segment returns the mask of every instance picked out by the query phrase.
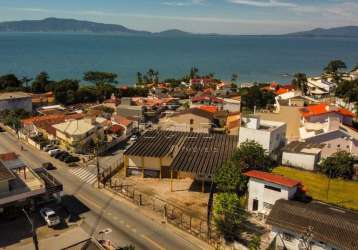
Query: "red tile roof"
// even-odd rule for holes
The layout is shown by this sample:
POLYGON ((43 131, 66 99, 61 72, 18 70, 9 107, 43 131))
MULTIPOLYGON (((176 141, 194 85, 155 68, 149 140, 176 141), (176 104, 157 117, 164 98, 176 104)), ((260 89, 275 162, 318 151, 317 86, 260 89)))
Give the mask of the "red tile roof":
POLYGON ((121 125, 115 124, 110 127, 110 131, 113 133, 117 133, 123 131, 124 129, 121 125))
POLYGON ((207 111, 212 113, 216 113, 218 111, 218 107, 217 106, 203 105, 204 106, 200 106, 199 109, 207 111))
POLYGON ((276 92, 277 95, 280 95, 288 92, 291 90, 284 88, 280 87, 276 92))
POLYGON ((118 115, 113 115, 112 117, 115 122, 124 126, 127 127, 134 122, 122 116, 118 115))
POLYGON ((5 161, 9 161, 16 160, 18 158, 16 154, 13 152, 9 152, 11 153, 0 154, 0 160, 5 161))
POLYGON ((299 181, 292 179, 279 175, 274 174, 266 172, 254 170, 252 170, 245 173, 246 176, 273 183, 283 186, 287 187, 291 187, 290 188, 301 184, 300 181, 299 181))
POLYGON ((354 114, 350 111, 344 108, 340 108, 336 107, 330 108, 330 106, 326 104, 323 103, 321 104, 307 106, 301 109, 300 110, 301 113, 303 117, 307 117, 320 115, 330 113, 336 113, 346 116, 354 117, 354 114))

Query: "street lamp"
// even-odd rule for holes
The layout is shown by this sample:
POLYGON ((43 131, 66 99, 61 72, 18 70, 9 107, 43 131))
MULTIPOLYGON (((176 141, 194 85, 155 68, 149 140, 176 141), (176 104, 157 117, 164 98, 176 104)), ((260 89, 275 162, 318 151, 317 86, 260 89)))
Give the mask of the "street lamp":
POLYGON ((36 230, 34 223, 31 219, 29 215, 25 209, 23 208, 22 210, 28 220, 31 225, 31 231, 32 235, 33 243, 35 247, 35 250, 39 250, 38 241, 37 237, 36 230))

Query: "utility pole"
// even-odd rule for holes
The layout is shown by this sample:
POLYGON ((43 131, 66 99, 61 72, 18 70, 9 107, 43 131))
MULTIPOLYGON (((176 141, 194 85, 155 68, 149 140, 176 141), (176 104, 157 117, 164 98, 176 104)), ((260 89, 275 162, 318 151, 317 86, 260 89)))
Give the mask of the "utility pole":
POLYGON ((98 188, 100 188, 100 167, 98 154, 99 148, 99 142, 100 141, 96 142, 95 151, 96 162, 97 172, 97 180, 98 188))
POLYGON ((31 229, 33 242, 35 249, 35 250, 39 250, 38 240, 37 238, 36 229, 34 223, 31 219, 29 215, 25 209, 23 208, 22 210, 31 225, 31 229))

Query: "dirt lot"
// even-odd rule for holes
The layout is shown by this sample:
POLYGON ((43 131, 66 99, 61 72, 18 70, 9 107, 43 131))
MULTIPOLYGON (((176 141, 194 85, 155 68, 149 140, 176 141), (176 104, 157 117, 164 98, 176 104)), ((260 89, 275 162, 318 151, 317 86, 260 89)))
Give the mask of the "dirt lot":
POLYGON ((194 216, 206 218, 207 212, 207 205, 209 196, 210 186, 208 185, 205 186, 205 193, 201 193, 201 183, 194 182, 193 180, 189 178, 177 180, 173 180, 173 191, 171 191, 171 183, 170 179, 146 178, 132 176, 124 179, 123 176, 123 172, 121 172, 113 178, 112 181, 119 180, 121 181, 121 183, 133 186, 140 192, 149 196, 154 196, 158 198, 166 201, 171 204, 184 210, 194 216))

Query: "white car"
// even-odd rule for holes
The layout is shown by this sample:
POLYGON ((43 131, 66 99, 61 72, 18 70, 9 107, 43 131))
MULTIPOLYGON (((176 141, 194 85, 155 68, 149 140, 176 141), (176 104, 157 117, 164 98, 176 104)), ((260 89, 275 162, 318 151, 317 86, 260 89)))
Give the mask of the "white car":
POLYGON ((46 152, 47 152, 54 149, 57 149, 57 146, 53 145, 47 145, 42 149, 46 152))
POLYGON ((40 214, 41 216, 45 221, 49 227, 55 226, 59 224, 60 224, 60 219, 58 215, 57 215, 55 211, 49 208, 43 208, 40 210, 40 214))
POLYGON ((53 150, 49 150, 48 153, 51 157, 52 156, 56 154, 62 150, 59 149, 51 149, 53 150))

